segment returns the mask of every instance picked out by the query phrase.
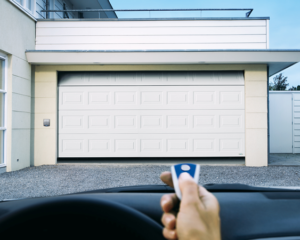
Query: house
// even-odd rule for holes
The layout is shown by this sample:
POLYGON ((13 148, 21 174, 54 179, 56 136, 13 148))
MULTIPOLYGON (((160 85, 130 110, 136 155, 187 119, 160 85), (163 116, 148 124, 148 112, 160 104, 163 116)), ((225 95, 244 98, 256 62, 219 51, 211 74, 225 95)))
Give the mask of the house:
POLYGON ((300 50, 269 50, 269 17, 217 18, 119 19, 107 0, 94 0, 86 1, 72 0, 32 1, 2 0, 0 4, 0 49, 2 68, 2 129, 2 166, 8 171, 47 164, 56 164, 59 158, 94 158, 135 157, 244 157, 246 166, 268 166, 268 77, 300 61, 300 50), (100 9, 98 13, 88 9, 100 9))

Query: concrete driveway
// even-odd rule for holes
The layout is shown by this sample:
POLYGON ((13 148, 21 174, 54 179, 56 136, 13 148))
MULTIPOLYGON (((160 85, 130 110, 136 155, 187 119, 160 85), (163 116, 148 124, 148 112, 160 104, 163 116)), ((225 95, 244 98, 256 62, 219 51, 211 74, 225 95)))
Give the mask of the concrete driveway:
POLYGON ((279 154, 273 153, 271 154, 270 155, 269 164, 271 165, 288 166, 292 166, 290 165, 296 166, 300 165, 300 154, 291 154, 281 153, 279 154))
MULTIPOLYGON (((34 167, 27 168, 22 170, 13 172, 0 174, 0 200, 18 198, 52 196, 91 190, 116 187, 125 186, 153 184, 162 184, 159 178, 161 172, 170 170, 170 164, 167 165, 149 164, 59 164, 58 165, 34 167)), ((259 186, 292 186, 296 187, 300 186, 300 166, 293 167, 285 166, 253 167, 238 166, 202 165, 201 170, 199 184, 216 183, 238 183, 259 186)))

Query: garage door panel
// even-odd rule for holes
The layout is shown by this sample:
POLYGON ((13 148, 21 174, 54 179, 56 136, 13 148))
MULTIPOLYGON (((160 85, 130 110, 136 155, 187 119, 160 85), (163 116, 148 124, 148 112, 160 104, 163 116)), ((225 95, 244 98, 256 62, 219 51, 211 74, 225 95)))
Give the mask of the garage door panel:
POLYGON ((59 116, 59 133, 97 133, 102 134, 131 133, 150 133, 154 134, 175 133, 244 133, 244 110, 198 110, 200 111, 190 110, 108 110, 83 110, 79 111, 60 111, 59 116))
POLYGON ((230 85, 235 86, 239 85, 242 86, 244 85, 244 79, 243 72, 220 71, 216 72, 204 71, 198 71, 192 72, 111 72, 77 73, 61 73, 59 84, 61 86, 83 86, 92 85, 103 86, 107 85, 111 86, 116 85, 163 85, 180 85, 185 86, 194 85, 210 85, 208 86, 217 85, 221 85, 226 86, 230 85))
POLYGON ((243 132, 238 134, 164 134, 159 136, 155 134, 112 134, 105 136, 97 134, 60 134, 59 139, 59 157, 143 157, 178 157, 183 156, 187 157, 208 156, 244 156, 244 136, 243 132))
POLYGON ((60 94, 59 109, 62 110, 100 109, 244 109, 244 86, 179 86, 121 86, 92 86, 77 86, 75 87, 60 87, 59 90, 60 94))
POLYGON ((157 157, 244 156, 244 137, 245 133, 244 114, 244 80, 242 72, 112 72, 98 73, 60 73, 59 86, 59 153, 59 157, 157 157))

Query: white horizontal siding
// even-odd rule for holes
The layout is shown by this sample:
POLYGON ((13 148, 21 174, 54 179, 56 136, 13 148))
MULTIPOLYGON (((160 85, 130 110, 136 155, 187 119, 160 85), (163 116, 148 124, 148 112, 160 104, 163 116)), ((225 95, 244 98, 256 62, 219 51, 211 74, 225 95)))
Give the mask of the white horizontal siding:
POLYGON ((266 27, 253 27, 241 27, 172 27, 174 28, 166 27, 153 28, 139 27, 135 28, 134 31, 128 31, 128 29, 119 27, 109 28, 100 27, 98 28, 93 27, 85 28, 80 27, 76 28, 37 28, 37 35, 41 37, 46 36, 123 36, 136 36, 138 32, 138 36, 142 36, 181 35, 220 35, 266 35, 266 27))
POLYGON ((194 43, 192 44, 201 43, 240 43, 264 43, 265 37, 264 35, 237 35, 233 37, 229 35, 225 35, 214 36, 205 35, 201 36, 144 36, 124 36, 120 37, 110 36, 88 36, 90 37, 82 36, 63 36, 41 37, 37 37, 36 42, 38 44, 104 44, 161 44, 186 44, 194 43))
POLYGON ((36 50, 103 50, 158 49, 267 49, 267 20, 225 20, 205 21, 194 21, 95 21, 49 22, 37 22, 36 50))
POLYGON ((223 43, 219 44, 60 44, 36 45, 36 50, 134 50, 138 49, 157 50, 170 50, 183 49, 187 50, 202 49, 266 49, 266 43, 245 43, 241 44, 233 43, 223 43))

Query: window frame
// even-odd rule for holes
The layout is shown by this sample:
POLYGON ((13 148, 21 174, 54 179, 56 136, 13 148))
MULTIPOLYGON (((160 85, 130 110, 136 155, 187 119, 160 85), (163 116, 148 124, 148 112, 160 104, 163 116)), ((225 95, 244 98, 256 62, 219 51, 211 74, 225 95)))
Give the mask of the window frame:
POLYGON ((36 5, 36 0, 22 0, 22 3, 20 3, 16 0, 9 0, 9 1, 21 10, 26 14, 32 19, 35 21, 37 21, 35 17, 36 5), (26 7, 27 3, 27 1, 31 1, 32 6, 32 10, 31 10, 26 7))
POLYGON ((4 67, 3 71, 4 71, 3 77, 4 75, 3 83, 4 87, 0 89, 0 92, 3 93, 3 116, 4 114, 3 121, 3 125, 4 126, 0 127, 0 131, 3 131, 3 162, 0 162, 0 167, 4 167, 6 166, 6 162, 7 150, 6 152, 7 146, 7 87, 8 69, 8 57, 0 52, 0 58, 3 62, 4 60, 4 67))

